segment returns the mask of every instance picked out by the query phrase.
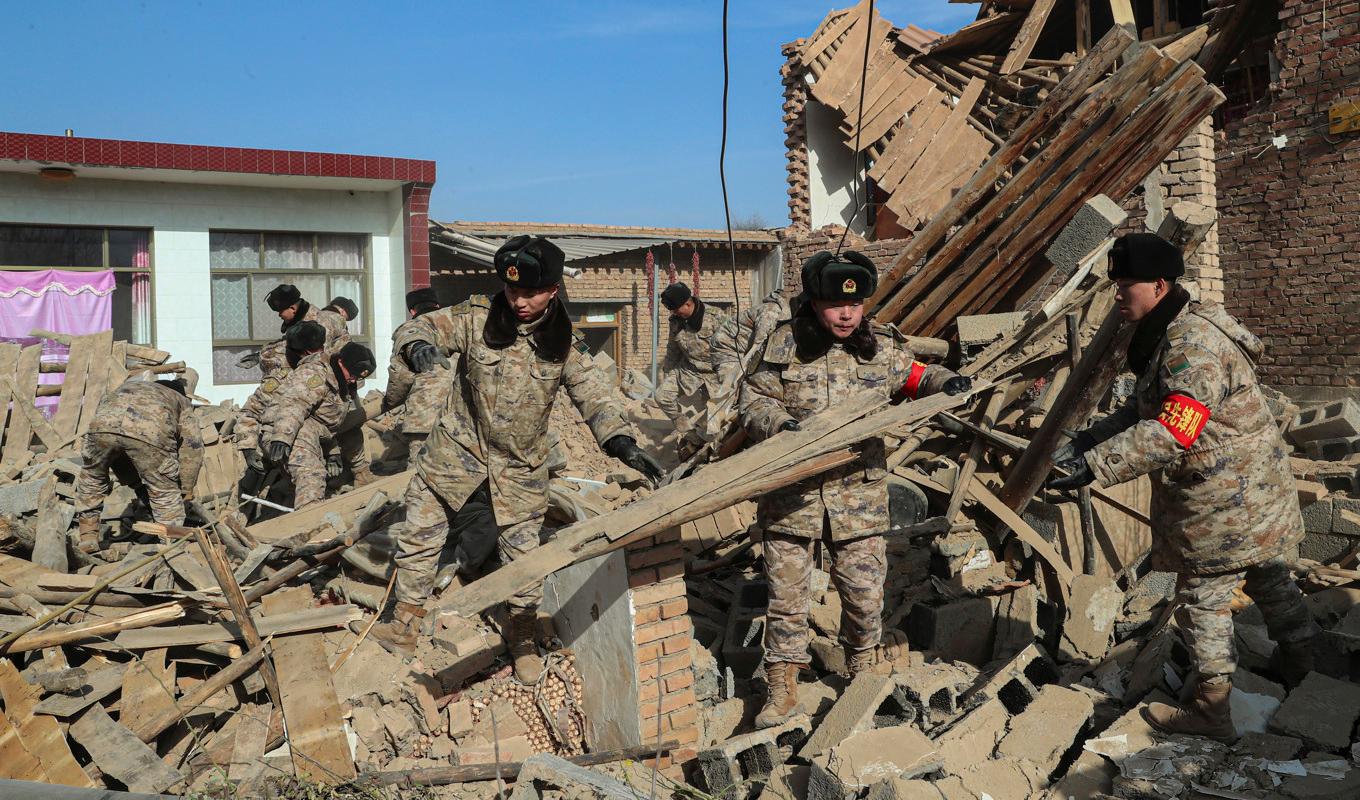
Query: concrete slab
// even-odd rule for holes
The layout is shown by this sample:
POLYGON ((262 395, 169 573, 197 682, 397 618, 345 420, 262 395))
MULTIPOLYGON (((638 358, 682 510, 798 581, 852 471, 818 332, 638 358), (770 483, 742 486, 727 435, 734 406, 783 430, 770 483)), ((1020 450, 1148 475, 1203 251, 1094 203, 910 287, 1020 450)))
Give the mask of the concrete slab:
POLYGON ((1270 728, 1274 732, 1299 738, 1312 748, 1337 752, 1349 750, 1356 722, 1360 717, 1360 686, 1314 672, 1309 674, 1299 686, 1290 693, 1271 721, 1270 728))
POLYGON ((1049 685, 1042 688, 1036 698, 1024 711, 1011 720, 1009 731, 996 748, 998 757, 1030 760, 1049 774, 1056 769, 1062 757, 1082 735, 1094 713, 1094 707, 1090 697, 1082 693, 1056 685, 1049 685))
POLYGON ((851 683, 797 754, 800 758, 809 759, 828 750, 855 733, 869 730, 872 726, 874 713, 897 685, 892 676, 873 673, 861 673, 851 683))
POLYGON ((807 796, 812 800, 845 800, 886 779, 917 777, 939 768, 940 763, 936 746, 914 726, 905 725, 857 733, 811 759, 811 769, 807 796))
POLYGON ((1049 261, 1062 273, 1070 273, 1093 251, 1109 238, 1115 229, 1127 219, 1128 215, 1116 202, 1104 195, 1097 195, 1083 205, 1072 219, 1052 242, 1045 254, 1049 261))
POLYGON ((642 743, 637 659, 625 552, 620 550, 559 570, 544 582, 543 611, 552 616, 557 637, 576 653, 576 665, 585 688, 582 701, 588 728, 588 739, 597 749, 612 749, 632 746, 642 743))
POLYGON ((1093 661, 1103 658, 1108 651, 1115 621, 1122 609, 1125 595, 1111 578, 1093 575, 1075 575, 1070 588, 1070 598, 1058 650, 1059 660, 1076 661, 1093 661))

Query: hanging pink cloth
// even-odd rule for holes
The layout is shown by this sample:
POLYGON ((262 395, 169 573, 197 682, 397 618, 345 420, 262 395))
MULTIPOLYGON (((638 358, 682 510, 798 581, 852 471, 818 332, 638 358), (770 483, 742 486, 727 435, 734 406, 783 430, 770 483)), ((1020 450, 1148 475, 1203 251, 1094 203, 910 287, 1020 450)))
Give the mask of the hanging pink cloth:
MULTIPOLYGON (((28 335, 30 331, 37 329, 72 335, 84 335, 110 329, 112 317, 112 296, 116 285, 113 271, 90 272, 58 270, 0 271, 0 340, 28 345, 40 341, 28 335)), ((67 347, 43 339, 43 362, 64 362, 67 358, 67 347)), ((49 417, 58 402, 57 397, 39 397, 35 403, 49 417)), ((61 373, 44 373, 39 376, 39 384, 56 384, 62 381, 61 373)))

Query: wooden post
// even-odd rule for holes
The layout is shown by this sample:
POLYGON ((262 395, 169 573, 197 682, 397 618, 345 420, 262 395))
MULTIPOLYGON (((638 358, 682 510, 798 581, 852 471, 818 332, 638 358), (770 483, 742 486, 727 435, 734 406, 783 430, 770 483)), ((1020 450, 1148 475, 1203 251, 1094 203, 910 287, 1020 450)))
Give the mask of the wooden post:
MULTIPOLYGON (((1093 509, 1091 503, 1091 492, 1089 487, 1081 487, 1078 491, 1078 504, 1083 543, 1083 572, 1088 575, 1094 575, 1096 566, 1095 551, 1096 545, 1093 509)), ((1075 369, 1081 360, 1080 325, 1079 314, 1069 313, 1066 317, 1067 339, 1071 368, 1075 369)))
MULTIPOLYGON (((195 536, 207 562, 223 593, 248 647, 254 649, 261 647, 262 641, 245 597, 216 539, 216 534, 209 529, 195 528, 195 536)), ((276 708, 281 708, 282 697, 273 664, 267 657, 261 661, 260 669, 266 688, 276 708)))

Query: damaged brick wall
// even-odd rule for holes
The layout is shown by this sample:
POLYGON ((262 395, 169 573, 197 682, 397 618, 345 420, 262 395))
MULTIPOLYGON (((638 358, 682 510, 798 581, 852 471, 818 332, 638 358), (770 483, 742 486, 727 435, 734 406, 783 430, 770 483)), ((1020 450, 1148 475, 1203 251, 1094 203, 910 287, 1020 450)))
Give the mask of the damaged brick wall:
POLYGON ((790 224, 794 227, 805 231, 811 227, 811 210, 809 192, 809 158, 804 114, 808 93, 808 87, 802 71, 795 68, 788 60, 803 43, 801 39, 780 48, 787 61, 781 68, 781 79, 783 86, 783 116, 786 152, 786 176, 790 224))
POLYGON ((1264 340, 1265 352, 1261 367, 1266 381, 1302 401, 1360 395, 1360 331, 1355 297, 1360 281, 1360 134, 1327 135, 1328 110, 1336 103, 1360 101, 1360 2, 1283 0, 1273 50, 1279 68, 1267 98, 1227 125, 1217 162, 1220 226, 1227 309, 1264 340), (1273 137, 1288 137, 1281 149, 1272 145, 1273 137))
POLYGON ((675 528, 633 544, 626 549, 634 621, 642 738, 645 743, 655 742, 659 713, 662 739, 680 742, 680 750, 662 759, 661 767, 668 767, 695 758, 698 739, 698 707, 694 686, 694 673, 691 654, 693 627, 688 615, 681 531, 675 528))
MULTIPOLYGON (((801 268, 804 261, 819 250, 835 251, 840 241, 843 228, 832 225, 811 232, 791 227, 780 232, 784 263, 784 288, 788 297, 801 293, 801 268)), ((873 261, 881 274, 889 268, 908 243, 910 239, 890 239, 868 242, 852 232, 846 238, 845 248, 862 252, 873 261)))

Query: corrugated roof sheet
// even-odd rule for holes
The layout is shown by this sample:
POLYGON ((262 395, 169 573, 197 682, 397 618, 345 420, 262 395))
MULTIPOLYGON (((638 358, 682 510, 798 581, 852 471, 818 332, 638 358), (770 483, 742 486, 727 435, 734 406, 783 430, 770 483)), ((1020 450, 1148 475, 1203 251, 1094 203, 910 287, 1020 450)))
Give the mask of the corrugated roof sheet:
MULTIPOLYGON (((561 223, 519 222, 453 221, 436 225, 461 233, 486 238, 504 238, 520 234, 540 235, 549 237, 560 244, 562 239, 568 237, 581 237, 603 239, 655 239, 665 242, 727 242, 726 229, 697 229, 658 227, 596 225, 561 223)), ((739 244, 760 244, 777 245, 779 240, 774 232, 766 230, 733 230, 732 239, 739 244)))

